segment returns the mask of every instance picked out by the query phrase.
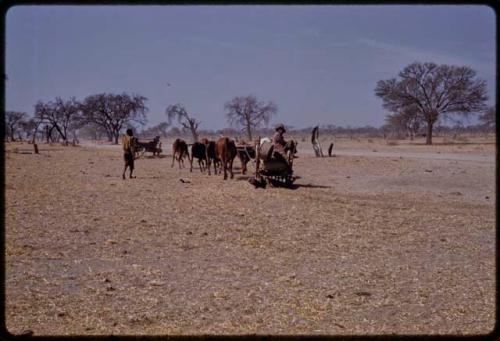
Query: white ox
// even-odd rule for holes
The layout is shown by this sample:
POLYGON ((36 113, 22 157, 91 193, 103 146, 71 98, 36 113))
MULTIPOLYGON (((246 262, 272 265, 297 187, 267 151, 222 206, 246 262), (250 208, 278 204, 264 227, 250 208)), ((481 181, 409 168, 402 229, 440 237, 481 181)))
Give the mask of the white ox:
POLYGON ((260 141, 260 145, 262 145, 262 144, 267 142, 272 143, 272 140, 268 137, 263 137, 265 138, 261 138, 260 141))

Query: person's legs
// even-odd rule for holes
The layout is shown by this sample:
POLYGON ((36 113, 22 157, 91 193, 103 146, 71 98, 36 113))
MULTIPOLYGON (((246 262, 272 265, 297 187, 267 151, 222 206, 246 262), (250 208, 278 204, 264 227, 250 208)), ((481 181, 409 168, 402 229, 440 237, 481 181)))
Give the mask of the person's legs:
POLYGON ((124 169, 122 174, 122 178, 124 179, 126 178, 125 175, 128 165, 128 161, 127 156, 128 155, 124 154, 124 163, 125 161, 124 169))
POLYGON ((130 174, 129 176, 131 179, 136 177, 132 176, 135 166, 134 168, 134 157, 135 156, 131 155, 129 160, 130 174))

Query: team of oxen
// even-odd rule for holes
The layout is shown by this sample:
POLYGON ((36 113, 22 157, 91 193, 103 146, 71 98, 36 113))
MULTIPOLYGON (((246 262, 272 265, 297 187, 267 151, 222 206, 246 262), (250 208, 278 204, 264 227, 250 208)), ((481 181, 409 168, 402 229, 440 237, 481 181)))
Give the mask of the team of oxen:
POLYGON ((194 159, 197 159, 200 171, 203 172, 207 171, 211 176, 211 166, 213 165, 214 174, 224 172, 224 179, 226 180, 229 172, 231 180, 234 176, 233 171, 233 161, 237 156, 241 162, 242 173, 246 174, 247 168, 247 164, 251 159, 255 158, 255 146, 240 141, 237 146, 235 141, 227 137, 222 137, 215 141, 211 141, 205 138, 191 145, 191 154, 190 156, 188 145, 184 140, 177 138, 172 145, 172 168, 177 160, 180 169, 184 166, 184 158, 187 157, 190 163, 190 171, 192 171, 194 159))

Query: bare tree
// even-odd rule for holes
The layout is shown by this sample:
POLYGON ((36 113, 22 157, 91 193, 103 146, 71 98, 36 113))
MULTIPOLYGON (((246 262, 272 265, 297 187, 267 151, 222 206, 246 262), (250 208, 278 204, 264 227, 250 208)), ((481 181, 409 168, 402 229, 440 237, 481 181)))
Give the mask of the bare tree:
MULTIPOLYGON (((56 138, 53 134, 54 129, 55 129, 54 125, 50 125, 47 123, 45 123, 44 127, 43 134, 46 140, 46 143, 54 142, 56 139, 56 138)), ((40 120, 40 122, 44 122, 42 121, 40 120)))
POLYGON ((68 137, 68 131, 76 122, 80 122, 82 119, 80 107, 82 105, 73 97, 66 101, 58 97, 52 102, 44 103, 40 101, 35 105, 35 119, 41 122, 46 122, 46 130, 50 130, 48 136, 52 136, 52 131, 54 128, 66 144, 67 143, 68 137))
POLYGON ((277 113, 277 107, 274 103, 270 101, 266 103, 257 100, 256 96, 250 95, 243 97, 235 97, 229 102, 225 103, 224 107, 229 124, 241 127, 246 133, 248 140, 252 141, 252 130, 267 124, 268 126, 271 116, 277 113))
POLYGON ((82 126, 84 121, 81 111, 81 104, 73 97, 66 101, 61 99, 62 98, 57 98, 55 103, 57 112, 59 118, 60 126, 62 130, 61 136, 66 144, 68 141, 70 132, 73 132, 73 136, 75 134, 75 130, 82 126))
POLYGON ((40 123, 40 121, 35 119, 36 118, 29 118, 31 119, 21 122, 20 127, 24 134, 27 140, 30 140, 31 137, 32 142, 36 137, 37 129, 40 123))
POLYGON ((122 129, 132 122, 138 123, 142 125, 146 123, 146 114, 148 110, 144 102, 148 99, 139 95, 129 95, 125 93, 119 94, 110 94, 102 93, 86 97, 82 105, 82 111, 86 122, 90 122, 103 128, 106 132, 109 139, 114 140, 114 144, 118 144, 118 140, 122 129))
POLYGON ((22 112, 10 111, 6 111, 5 114, 5 124, 7 128, 7 132, 9 135, 11 141, 15 141, 15 134, 16 130, 20 129, 22 124, 24 123, 27 116, 26 113, 22 112))
POLYGON ((193 138, 193 142, 198 142, 198 129, 200 122, 191 116, 181 104, 177 104, 168 106, 165 112, 168 118, 169 125, 175 119, 177 119, 178 123, 182 125, 184 129, 189 130, 191 133, 193 138))
POLYGON ((465 66, 460 67, 456 66, 440 65, 432 63, 422 63, 416 62, 407 66, 399 74, 399 80, 395 78, 379 81, 375 89, 375 94, 383 99, 383 107, 392 112, 397 112, 402 109, 412 106, 418 107, 427 125, 426 144, 432 144, 432 134, 433 126, 441 116, 448 114, 460 114, 465 115, 484 110, 487 98, 486 91, 486 81, 476 78, 476 72, 470 68, 465 66))
POLYGON ((77 118, 72 121, 68 127, 68 134, 71 134, 71 137, 73 141, 73 144, 78 143, 79 143, 79 139, 78 138, 80 130, 85 127, 88 123, 86 119, 83 115, 84 114, 80 114, 77 118))

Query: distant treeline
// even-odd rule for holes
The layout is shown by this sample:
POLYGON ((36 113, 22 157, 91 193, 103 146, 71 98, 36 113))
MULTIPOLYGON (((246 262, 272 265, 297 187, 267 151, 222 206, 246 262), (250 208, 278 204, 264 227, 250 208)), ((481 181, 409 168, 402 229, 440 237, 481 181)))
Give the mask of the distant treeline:
MULTIPOLYGON (((114 134, 104 127, 89 120, 85 120, 80 116, 75 115, 74 121, 70 120, 64 131, 64 120, 61 129, 62 135, 56 128, 55 122, 45 121, 35 118, 29 118, 25 113, 15 112, 6 112, 5 121, 5 135, 4 139, 12 141, 21 140, 39 140, 49 142, 65 142, 69 140, 78 141, 82 139, 116 142, 118 130, 114 134)), ((410 130, 405 126, 390 121, 380 127, 368 126, 356 127, 344 127, 331 124, 319 125, 320 136, 331 135, 341 138, 352 138, 359 137, 397 139, 411 139, 415 137, 424 137, 426 133, 425 125, 416 130, 410 130)), ((453 125, 445 124, 436 125, 433 132, 433 136, 449 136, 465 134, 482 135, 495 132, 495 113, 492 109, 488 115, 479 116, 480 123, 465 125, 460 122, 453 125)), ((192 133, 189 127, 173 127, 167 122, 163 122, 152 127, 147 127, 137 122, 127 121, 121 129, 132 128, 138 137, 145 139, 151 139, 158 135, 163 138, 182 137, 190 140, 192 133)), ((196 134, 201 137, 208 136, 229 136, 241 139, 247 139, 245 132, 240 129, 228 127, 221 129, 197 129, 196 134)), ((297 128, 287 125, 287 134, 299 135, 308 140, 314 127, 297 128)), ((271 137, 274 133, 274 127, 253 128, 253 137, 271 137)))
MULTIPOLYGON (((5 111, 5 137, 13 141, 17 139, 41 139, 47 142, 64 141, 67 145, 69 140, 77 141, 81 138, 100 140, 104 139, 118 144, 120 135, 128 128, 133 128, 135 134, 142 138, 188 136, 190 141, 197 141, 200 136, 226 135, 249 141, 259 136, 272 136, 274 129, 269 126, 271 119, 278 111, 278 106, 273 101, 261 101, 253 95, 237 96, 221 105, 225 113, 227 128, 216 130, 203 129, 202 122, 180 103, 168 106, 165 110, 166 120, 152 127, 145 128, 148 113, 147 98, 140 95, 101 93, 88 96, 81 101, 74 98, 64 99, 58 97, 53 101, 36 103, 31 119, 25 112, 5 111), (180 127, 173 126, 175 121, 180 127)), ((365 136, 402 139, 426 136, 426 144, 432 144, 432 136, 455 134, 482 134, 494 132, 496 123, 496 107, 486 105, 488 99, 486 81, 477 77, 475 71, 466 66, 440 65, 430 62, 424 63, 416 62, 407 66, 394 78, 379 81, 375 88, 375 95, 382 99, 382 106, 387 112, 384 126, 343 127, 327 124, 319 127, 320 134, 331 134, 341 137, 365 136), (467 120, 469 116, 476 116, 479 123, 465 125, 461 119, 467 120)), ((299 128, 286 126, 288 133, 306 136, 312 133, 313 127, 299 128)))
MULTIPOLYGON (((337 137, 350 138, 359 137, 397 139, 411 139, 410 133, 406 132, 404 129, 386 124, 380 127, 367 126, 359 127, 346 127, 331 125, 319 125, 320 137, 324 135, 333 135, 337 137)), ((456 124, 452 126, 448 125, 436 125, 434 132, 434 136, 449 136, 465 134, 475 135, 479 136, 492 133, 495 131, 494 125, 481 123, 468 125, 456 124)), ((151 138, 158 136, 167 138, 172 137, 190 137, 190 132, 186 129, 181 129, 174 127, 162 131, 154 127, 138 131, 138 136, 142 138, 151 138)), ((217 136, 221 135, 235 137, 241 139, 246 139, 240 129, 228 128, 223 129, 208 130, 204 129, 198 131, 199 136, 217 136)), ((297 135, 309 138, 314 127, 299 128, 287 127, 287 134, 292 135, 297 135)), ((268 137, 274 134, 274 128, 261 128, 254 131, 254 136, 268 137)), ((422 128, 416 134, 416 136, 425 137, 426 129, 422 128)))

